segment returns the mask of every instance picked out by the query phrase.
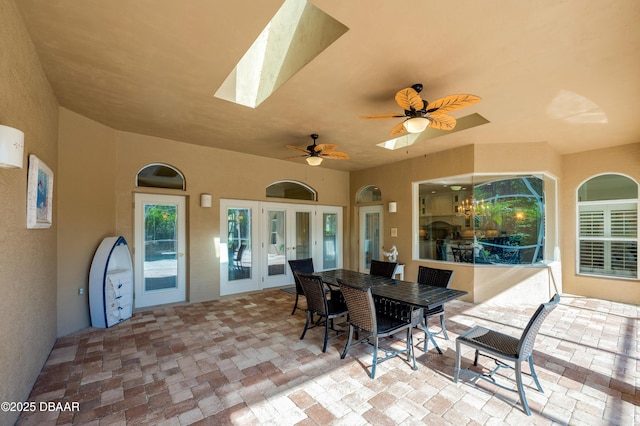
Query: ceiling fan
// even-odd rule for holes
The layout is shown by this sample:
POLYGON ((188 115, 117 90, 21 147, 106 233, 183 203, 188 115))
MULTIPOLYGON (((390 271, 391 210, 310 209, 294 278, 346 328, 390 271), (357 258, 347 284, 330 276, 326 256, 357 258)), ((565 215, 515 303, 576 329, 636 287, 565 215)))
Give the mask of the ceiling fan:
POLYGON ((313 140, 313 144, 306 147, 306 149, 291 145, 287 145, 287 148, 304 152, 306 154, 286 157, 286 159, 305 157, 308 164, 314 166, 320 165, 324 158, 343 160, 350 159, 349 155, 343 152, 333 151, 339 146, 334 144, 316 144, 316 140, 318 139, 318 134, 312 134, 310 135, 313 140))
POLYGON ((443 130, 452 130, 456 124, 456 119, 445 114, 479 102, 481 98, 477 96, 469 94, 461 94, 451 95, 441 98, 429 103, 421 98, 419 94, 423 88, 423 84, 415 84, 408 88, 405 88, 397 92, 395 96, 395 100, 400 107, 404 109, 404 114, 382 114, 361 116, 361 118, 370 119, 405 118, 405 120, 394 127, 389 135, 394 136, 405 132, 414 133, 419 133, 423 131, 428 127, 443 130))

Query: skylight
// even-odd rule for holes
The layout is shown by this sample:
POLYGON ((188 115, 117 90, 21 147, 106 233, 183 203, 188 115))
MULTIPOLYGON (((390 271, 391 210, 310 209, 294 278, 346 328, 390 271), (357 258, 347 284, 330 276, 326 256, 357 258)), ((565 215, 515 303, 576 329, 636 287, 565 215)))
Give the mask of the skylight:
POLYGON ((420 137, 421 133, 411 133, 378 144, 376 145, 390 150, 394 150, 406 147, 414 144, 416 140, 420 137))
POLYGON ((286 0, 282 6, 229 75, 215 94, 216 97, 253 108, 257 107, 285 82, 347 31, 348 28, 305 0, 286 0))
POLYGON ((473 114, 458 118, 454 129, 445 131, 443 130, 428 128, 423 133, 408 134, 377 144, 377 146, 391 150, 400 149, 414 144, 419 137, 423 137, 427 140, 475 127, 489 123, 488 120, 479 114, 473 112, 473 114))

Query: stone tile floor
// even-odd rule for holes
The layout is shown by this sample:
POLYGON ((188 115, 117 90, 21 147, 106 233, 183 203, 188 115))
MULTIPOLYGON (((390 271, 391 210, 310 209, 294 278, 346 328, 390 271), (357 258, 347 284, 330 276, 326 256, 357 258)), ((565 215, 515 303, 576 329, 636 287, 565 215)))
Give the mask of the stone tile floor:
MULTIPOLYGON (((210 302, 153 310, 134 314, 132 319, 107 330, 89 329, 58 339, 34 386, 29 402, 79 402, 79 410, 23 413, 17 425, 184 425, 191 424, 214 425, 364 425, 424 424, 435 425, 526 425, 530 424, 621 425, 640 424, 638 320, 640 307, 566 295, 543 325, 536 343, 534 358, 544 393, 538 393, 530 378, 525 378, 525 390, 533 415, 525 416, 516 394, 482 381, 453 383, 456 336, 476 323, 518 336, 537 306, 474 305, 456 300, 446 305, 446 321, 450 340, 435 338, 445 354, 440 355, 431 347, 427 353, 417 349, 418 371, 413 371, 403 358, 396 357, 378 366, 375 380, 370 380, 371 348, 366 345, 355 346, 344 360, 339 359, 347 337, 332 339, 326 353, 321 353, 322 329, 311 329, 302 342, 299 338, 306 317, 302 310, 291 316, 294 295, 276 289, 268 291, 210 302)), ((474 353, 466 348, 463 354, 464 367, 471 363, 474 353)), ((481 366, 491 367, 491 360, 481 359, 481 366)), ((422 338, 423 333, 415 329, 414 338, 422 338)), ((510 375, 503 383, 511 385, 510 375)))

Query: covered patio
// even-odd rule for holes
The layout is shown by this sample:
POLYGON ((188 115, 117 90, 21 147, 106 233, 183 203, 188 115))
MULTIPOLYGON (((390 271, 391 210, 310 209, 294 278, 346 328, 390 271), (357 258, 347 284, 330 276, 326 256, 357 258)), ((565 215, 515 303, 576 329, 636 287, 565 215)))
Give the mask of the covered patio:
MULTIPOLYGON (((312 329, 303 340, 298 340, 306 318, 301 310, 290 316, 294 295, 277 289, 214 301, 134 313, 132 320, 106 330, 87 329, 58 340, 30 395, 29 401, 80 402, 80 411, 23 413, 17 425, 70 424, 155 424, 159 425, 210 424, 310 424, 439 424, 452 425, 475 424, 636 424, 640 422, 638 383, 638 324, 640 307, 564 294, 558 307, 543 325, 535 345, 534 360, 544 393, 538 393, 529 377, 524 381, 533 417, 526 417, 516 395, 481 381, 477 386, 463 379, 457 385, 452 382, 455 360, 455 338, 476 323, 518 336, 535 309, 535 305, 515 307, 488 303, 474 304, 455 300, 447 305, 447 329, 451 340, 437 339, 444 353, 438 356, 433 347, 427 354, 417 349, 418 371, 414 371, 399 357, 380 365, 376 380, 369 379, 370 348, 359 344, 343 361, 339 357, 346 338, 334 339, 325 354, 321 353, 322 333, 312 329)), ((463 361, 469 365, 474 353, 463 352, 463 361)))

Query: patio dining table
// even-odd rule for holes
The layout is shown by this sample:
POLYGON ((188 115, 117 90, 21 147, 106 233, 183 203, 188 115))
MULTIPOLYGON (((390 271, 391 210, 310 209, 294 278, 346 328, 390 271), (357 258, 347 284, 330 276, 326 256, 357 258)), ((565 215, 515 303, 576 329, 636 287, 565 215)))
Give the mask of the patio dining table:
POLYGON ((313 274, 321 277, 328 286, 337 289, 339 279, 352 286, 362 288, 371 288, 377 308, 389 313, 390 308, 395 311, 404 310, 410 317, 413 325, 420 326, 439 353, 443 353, 433 338, 424 321, 424 310, 429 310, 443 305, 448 302, 468 294, 468 292, 454 289, 437 287, 418 283, 376 276, 365 273, 342 269, 317 272, 313 274))

